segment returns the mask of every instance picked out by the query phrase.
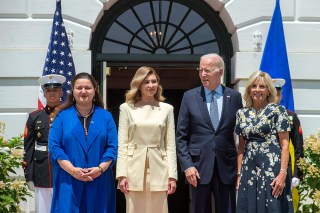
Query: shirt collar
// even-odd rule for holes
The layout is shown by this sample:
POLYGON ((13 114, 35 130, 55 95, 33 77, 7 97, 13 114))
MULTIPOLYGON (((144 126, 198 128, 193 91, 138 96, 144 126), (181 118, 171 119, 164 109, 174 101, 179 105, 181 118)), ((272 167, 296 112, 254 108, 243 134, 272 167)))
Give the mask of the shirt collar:
POLYGON ((52 113, 55 109, 55 107, 51 107, 47 105, 45 108, 46 111, 50 113, 52 113))
MULTIPOLYGON (((219 86, 214 90, 219 96, 222 96, 223 92, 221 84, 217 85, 219 86)), ((207 97, 210 93, 211 96, 211 91, 205 87, 204 88, 205 94, 207 97)))

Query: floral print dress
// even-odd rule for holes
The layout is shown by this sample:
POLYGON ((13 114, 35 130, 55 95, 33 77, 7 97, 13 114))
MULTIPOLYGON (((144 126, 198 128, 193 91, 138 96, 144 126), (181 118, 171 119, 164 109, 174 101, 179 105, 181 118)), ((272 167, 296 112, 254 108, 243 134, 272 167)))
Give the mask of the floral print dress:
POLYGON ((284 107, 276 104, 268 104, 260 113, 256 115, 255 110, 251 107, 238 110, 236 118, 236 124, 235 133, 243 136, 245 141, 245 147, 241 171, 240 184, 238 192, 237 207, 237 213, 289 213, 293 212, 293 209, 291 196, 290 181, 287 176, 286 185, 281 196, 277 198, 272 196, 272 192, 273 188, 270 185, 275 177, 279 174, 281 163, 281 146, 279 141, 278 132, 290 131, 290 126, 287 113, 284 107))

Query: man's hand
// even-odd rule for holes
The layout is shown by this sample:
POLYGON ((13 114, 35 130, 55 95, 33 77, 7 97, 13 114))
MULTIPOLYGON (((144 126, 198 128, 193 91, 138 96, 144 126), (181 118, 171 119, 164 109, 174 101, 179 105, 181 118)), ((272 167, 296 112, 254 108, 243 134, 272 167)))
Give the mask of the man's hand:
POLYGON ((187 179, 187 180, 189 183, 190 184, 195 187, 197 187, 197 178, 200 179, 200 176, 196 168, 195 167, 191 167, 189 168, 185 171, 185 175, 187 179))
POLYGON ((28 181, 27 184, 27 186, 29 190, 34 192, 35 191, 34 182, 32 181, 28 181))

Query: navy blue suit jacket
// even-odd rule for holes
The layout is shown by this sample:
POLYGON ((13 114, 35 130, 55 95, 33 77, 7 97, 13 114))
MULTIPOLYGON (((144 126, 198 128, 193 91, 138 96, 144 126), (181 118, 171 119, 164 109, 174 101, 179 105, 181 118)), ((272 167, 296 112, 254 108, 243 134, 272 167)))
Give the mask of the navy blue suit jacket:
POLYGON ((218 169, 221 179, 224 184, 234 184, 236 179, 237 167, 237 154, 234 137, 234 130, 237 110, 243 107, 241 95, 240 93, 232 89, 223 86, 223 100, 221 118, 216 131, 212 125, 206 102, 204 87, 201 86, 185 92, 182 101, 178 119, 176 136, 177 146, 177 151, 182 171, 184 171, 190 167, 194 167, 198 170, 200 177, 199 184, 208 184, 211 180, 214 170, 215 160, 217 161, 218 169))

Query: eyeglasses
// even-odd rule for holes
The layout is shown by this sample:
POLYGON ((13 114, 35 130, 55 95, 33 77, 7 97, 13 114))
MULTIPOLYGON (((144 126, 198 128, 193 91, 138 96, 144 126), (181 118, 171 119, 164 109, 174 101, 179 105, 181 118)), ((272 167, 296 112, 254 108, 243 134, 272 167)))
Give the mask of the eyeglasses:
POLYGON ((214 68, 198 68, 199 72, 199 73, 203 73, 203 72, 207 74, 208 74, 214 71, 215 71, 220 69, 216 67, 214 68))

